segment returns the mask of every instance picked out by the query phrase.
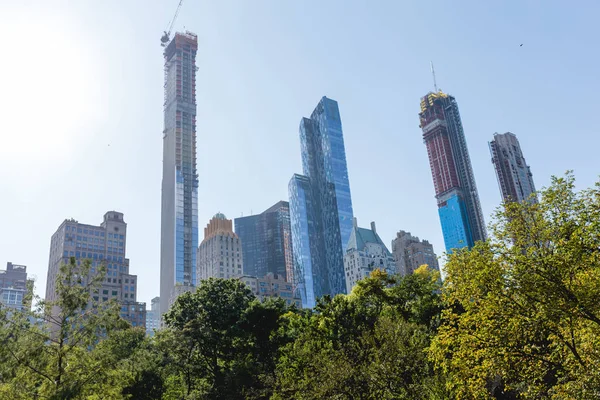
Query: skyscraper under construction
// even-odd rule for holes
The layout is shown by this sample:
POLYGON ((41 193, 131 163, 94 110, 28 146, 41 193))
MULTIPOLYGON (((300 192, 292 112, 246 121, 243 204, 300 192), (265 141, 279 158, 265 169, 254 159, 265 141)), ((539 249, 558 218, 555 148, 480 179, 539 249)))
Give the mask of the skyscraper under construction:
POLYGON ((489 144, 493 164, 495 168, 500 190, 504 201, 506 202, 513 201, 521 202, 527 200, 536 201, 535 192, 536 192, 530 168, 527 164, 524 157, 517 136, 510 132, 502 134, 494 133, 494 139, 489 144))
POLYGON ((177 296, 181 293, 189 290, 196 285, 196 252, 198 245, 198 177, 196 167, 196 99, 195 86, 197 42, 197 36, 190 32, 176 34, 166 45, 164 51, 164 116, 163 149, 162 205, 161 214, 161 262, 160 285, 160 313, 164 314, 177 296))
POLYGON ((433 179, 446 250, 449 254, 455 248, 469 247, 473 246, 475 242, 486 238, 486 230, 476 185, 457 103, 454 97, 439 91, 429 93, 421 98, 419 115, 424 141, 426 145, 433 179))

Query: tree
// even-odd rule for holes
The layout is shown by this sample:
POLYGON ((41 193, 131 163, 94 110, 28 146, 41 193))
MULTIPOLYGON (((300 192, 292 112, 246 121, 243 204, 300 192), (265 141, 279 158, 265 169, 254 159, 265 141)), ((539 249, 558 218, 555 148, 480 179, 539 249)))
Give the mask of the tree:
POLYGON ((435 379, 432 367, 426 356, 426 350, 437 325, 440 309, 439 274, 424 267, 413 275, 405 277, 392 277, 376 269, 369 278, 360 281, 350 295, 338 295, 332 299, 327 296, 320 299, 314 312, 288 316, 287 330, 295 333, 294 341, 284 346, 277 370, 278 382, 275 399, 393 399, 402 398, 411 399, 444 398, 445 391, 442 383, 435 379))
POLYGON ((282 300, 260 303, 244 283, 236 279, 210 279, 202 281, 195 292, 189 292, 179 296, 169 312, 164 317, 167 328, 157 335, 158 342, 168 360, 167 385, 167 396, 174 398, 236 399, 257 398, 270 398, 274 377, 275 361, 280 342, 286 336, 276 336, 280 323, 280 318, 287 310, 282 300))
POLYGON ((443 324, 432 346, 431 356, 440 369, 450 374, 449 386, 456 391, 456 398, 591 399, 600 397, 600 258, 600 182, 590 189, 575 193, 573 175, 569 173, 563 178, 553 178, 551 186, 541 192, 541 202, 506 203, 497 213, 490 240, 477 244, 473 249, 457 251, 449 256, 444 285, 444 300, 446 307, 443 316, 443 324))
POLYGON ((103 267, 96 273, 91 272, 90 261, 85 261, 80 267, 72 257, 69 264, 63 265, 57 278, 57 300, 53 302, 41 302, 34 312, 19 312, 3 313, 0 332, 2 344, 1 354, 10 367, 3 372, 0 383, 0 393, 6 398, 27 398, 70 399, 78 398, 91 388, 105 382, 106 374, 116 367, 121 358, 113 356, 107 357, 102 356, 102 339, 110 339, 115 333, 127 328, 128 324, 120 318, 118 304, 110 302, 100 303, 93 301, 91 295, 99 286, 104 274, 103 267))

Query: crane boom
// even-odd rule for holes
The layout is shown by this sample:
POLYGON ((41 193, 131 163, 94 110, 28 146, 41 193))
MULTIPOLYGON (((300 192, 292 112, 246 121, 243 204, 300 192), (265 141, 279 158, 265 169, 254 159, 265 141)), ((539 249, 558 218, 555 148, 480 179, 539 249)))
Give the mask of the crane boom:
POLYGON ((170 39, 170 35, 174 25, 177 18, 183 2, 183 0, 180 0, 175 12, 174 16, 169 25, 167 29, 161 38, 161 46, 164 47, 166 46, 170 39))

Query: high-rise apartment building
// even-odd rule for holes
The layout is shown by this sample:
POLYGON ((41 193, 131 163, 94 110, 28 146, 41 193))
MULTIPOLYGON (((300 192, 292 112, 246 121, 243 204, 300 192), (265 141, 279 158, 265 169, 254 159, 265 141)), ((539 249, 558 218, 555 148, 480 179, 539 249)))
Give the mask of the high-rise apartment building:
POLYGON ((494 140, 489 143, 490 150, 497 177, 500 190, 504 201, 515 201, 520 202, 531 199, 536 202, 536 198, 530 196, 536 193, 531 171, 525 160, 517 136, 510 132, 502 134, 494 133, 494 140))
POLYGON ((431 92, 421 98, 420 126, 423 132, 423 139, 427 149, 446 249, 450 253, 454 248, 471 247, 477 241, 486 239, 486 233, 484 220, 468 150, 457 103, 454 97, 440 91, 436 93, 431 92))
POLYGON ((392 252, 396 265, 396 271, 403 276, 411 274, 419 267, 426 264, 429 268, 439 270, 439 265, 437 257, 434 252, 432 244, 426 240, 422 240, 408 232, 402 230, 397 233, 396 237, 392 242, 392 252))
POLYGON ((268 273, 266 276, 258 278, 253 276, 245 275, 239 278, 241 281, 247 284, 257 298, 261 301, 263 301, 268 298, 279 298, 284 299, 287 305, 294 305, 299 308, 301 308, 301 300, 294 290, 292 283, 287 281, 284 276, 271 273, 268 273))
POLYGON ((61 265, 69 263, 69 258, 74 257, 79 266, 83 260, 89 259, 91 263, 91 273, 94 274, 99 266, 106 265, 107 272, 97 293, 92 293, 92 298, 96 301, 107 301, 115 298, 121 305, 121 316, 135 326, 145 326, 146 316, 145 302, 137 302, 137 276, 129 273, 129 261, 126 257, 126 237, 127 225, 124 220, 122 212, 110 211, 104 214, 103 222, 98 226, 83 224, 73 219, 65 220, 52 236, 51 240, 45 301, 56 301, 56 287, 61 265))
POLYGON ((352 231, 353 215, 341 120, 337 102, 324 96, 309 118, 302 118, 300 125, 300 135, 303 175, 294 175, 289 183, 290 213, 294 267, 294 281, 301 295, 303 307, 308 308, 314 307, 317 298, 327 294, 332 295, 346 292, 343 256, 352 231))
POLYGON ((151 301, 151 309, 146 311, 146 334, 149 336, 154 336, 154 331, 160 329, 160 318, 161 320, 160 311, 160 297, 154 297, 151 301))
POLYGON ((0 270, 0 304, 5 307, 18 310, 22 310, 26 308, 30 308, 31 304, 26 302, 28 291, 32 289, 32 285, 28 287, 27 268, 25 265, 18 265, 8 261, 6 270, 0 270))
POLYGON ((224 214, 218 212, 210 221, 204 230, 204 238, 198 249, 197 260, 197 275, 201 281, 210 277, 219 278, 236 278, 243 275, 243 267, 242 246, 240 238, 233 232, 232 225, 232 221, 227 219, 224 214))
POLYGON ((164 52, 164 112, 161 235, 160 314, 165 313, 177 295, 194 287, 196 283, 196 252, 198 245, 198 179, 196 163, 196 94, 195 89, 197 37, 194 33, 177 33, 166 46, 164 52))
POLYGON ((394 258, 377 233, 375 222, 371 222, 371 229, 362 228, 358 227, 356 218, 354 218, 354 223, 353 228, 344 257, 345 275, 347 291, 349 294, 358 281, 368 277, 374 270, 379 269, 386 272, 391 275, 395 273, 395 265, 394 258))
POLYGON ((291 238, 289 203, 285 201, 280 201, 261 214, 237 218, 234 220, 236 233, 242 242, 243 264, 244 274, 259 277, 272 273, 285 279, 289 282, 293 282, 293 260, 291 238))

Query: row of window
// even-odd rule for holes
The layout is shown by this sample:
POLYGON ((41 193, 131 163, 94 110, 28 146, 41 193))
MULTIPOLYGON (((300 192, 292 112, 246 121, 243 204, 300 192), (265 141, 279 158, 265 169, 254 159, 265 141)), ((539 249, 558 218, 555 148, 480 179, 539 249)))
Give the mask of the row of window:
MULTIPOLYGON (((101 253, 95 253, 75 251, 76 252, 70 251, 63 251, 63 257, 73 257, 94 260, 103 260, 116 262, 123 263, 123 256, 109 255, 105 256, 101 253)), ((80 265, 79 261, 77 265, 80 265)), ((94 265, 95 263, 91 264, 94 265)))
POLYGON ((72 226, 67 225, 65 229, 68 232, 74 232, 87 234, 102 237, 106 236, 105 235, 104 231, 101 231, 84 228, 72 226))

